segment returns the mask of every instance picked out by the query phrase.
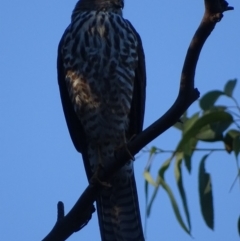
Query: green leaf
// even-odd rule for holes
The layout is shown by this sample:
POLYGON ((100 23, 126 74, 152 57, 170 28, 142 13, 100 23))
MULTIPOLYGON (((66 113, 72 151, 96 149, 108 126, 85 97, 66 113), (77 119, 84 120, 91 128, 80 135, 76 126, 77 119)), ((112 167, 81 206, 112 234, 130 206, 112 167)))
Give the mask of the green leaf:
POLYGON ((198 140, 194 138, 192 138, 184 145, 183 150, 184 153, 183 154, 185 165, 189 173, 191 173, 191 158, 195 148, 196 148, 196 146, 198 142, 198 140))
POLYGON ((233 91, 236 85, 237 81, 237 79, 232 79, 234 80, 229 80, 226 84, 224 88, 224 92, 227 96, 232 97, 233 91))
POLYGON ((213 142, 220 141, 224 138, 223 137, 222 133, 216 132, 211 129, 209 125, 208 127, 209 128, 199 132, 196 137, 198 140, 208 142, 213 142))
POLYGON ((165 161, 160 169, 159 168, 158 177, 159 183, 164 189, 167 193, 170 199, 172 207, 174 211, 175 217, 176 215, 177 220, 182 228, 189 234, 190 234, 190 232, 189 230, 184 223, 184 222, 181 216, 176 200, 170 188, 167 184, 164 179, 165 172, 169 167, 172 159, 170 158, 165 161))
POLYGON ((160 184, 164 189, 167 193, 170 199, 171 204, 175 215, 180 225, 183 229, 185 231, 190 235, 190 231, 185 224, 181 216, 176 200, 171 190, 171 189, 160 175, 160 184))
POLYGON ((179 122, 177 122, 172 126, 175 127, 177 129, 182 131, 183 129, 183 123, 179 122))
POLYGON ((183 130, 184 128, 183 134, 187 132, 193 125, 198 119, 199 117, 199 112, 196 113, 191 117, 185 121, 184 126, 184 127, 183 130))
POLYGON ((210 174, 206 172, 205 167, 205 162, 209 154, 206 154, 202 159, 200 163, 199 170, 199 193, 201 210, 203 217, 208 227, 212 229, 214 228, 214 215, 213 202, 212 187, 211 178, 210 174))
MULTIPOLYGON (((152 206, 155 199, 158 191, 159 189, 160 182, 160 178, 159 176, 160 176, 159 174, 157 180, 156 182, 157 186, 155 187, 154 192, 149 203, 147 207, 147 216, 149 216, 151 211, 152 206)), ((162 165, 159 171, 159 172, 163 178, 164 180, 164 175, 166 170, 169 168, 171 161, 171 159, 167 159, 162 165)))
POLYGON ((178 122, 173 125, 174 127, 182 131, 184 127, 184 122, 185 124, 188 119, 187 115, 187 111, 185 112, 184 113, 180 119, 181 122, 178 121, 178 122))
POLYGON ((152 206, 157 194, 159 189, 159 181, 157 181, 158 185, 157 187, 155 187, 153 194, 148 205, 147 204, 147 209, 146 212, 148 218, 150 215, 152 206))
POLYGON ((175 168, 175 176, 177 183, 178 188, 182 201, 184 209, 185 214, 187 219, 188 227, 188 228, 191 232, 191 225, 189 212, 188 208, 186 195, 185 192, 183 185, 182 174, 181 166, 183 157, 183 153, 177 153, 176 157, 175 168))
POLYGON ((217 90, 208 92, 204 95, 202 97, 199 101, 200 108, 205 111, 206 110, 210 109, 214 105, 218 98, 222 95, 224 95, 224 92, 217 90))
MULTIPOLYGON (((154 184, 155 183, 152 179, 150 173, 150 171, 153 159, 156 154, 157 150, 157 149, 154 145, 149 152, 149 156, 148 160, 147 165, 144 172, 145 182, 145 191, 146 207, 148 204, 148 199, 149 185, 149 181, 146 180, 150 180, 150 184, 152 180, 154 184)), ((146 212, 147 214, 147 209, 146 212)))
POLYGON ((212 106, 209 110, 210 111, 225 111, 228 107, 227 106, 219 105, 214 105, 216 106, 212 106))
MULTIPOLYGON (((147 177, 148 178, 150 173, 148 172, 150 172, 151 167, 154 156, 156 155, 157 149, 155 146, 152 146, 150 151, 149 152, 149 156, 147 164, 145 168, 145 170, 144 175, 148 176, 147 177), (147 174, 145 174, 145 172, 149 173, 149 174, 147 174)), ((145 182, 145 189, 146 201, 148 197, 148 182, 145 182)), ((144 179, 148 180, 146 178, 144 179)))
POLYGON ((169 168, 171 161, 170 157, 169 159, 168 159, 164 162, 159 170, 159 176, 161 176, 164 180, 164 175, 166 170, 169 168))
POLYGON ((155 187, 157 186, 156 182, 155 182, 150 173, 150 172, 145 170, 143 174, 144 177, 147 182, 155 187))
MULTIPOLYGON (((225 148, 228 153, 231 153, 233 149, 233 143, 234 139, 238 137, 239 135, 240 137, 240 132, 238 130, 232 129, 228 131, 223 139, 223 140, 225 147, 225 148)), ((236 156, 237 151, 235 154, 236 156)))
POLYGON ((217 111, 219 112, 211 112, 204 115, 196 120, 191 126, 184 134, 177 147, 176 151, 182 152, 180 151, 184 150, 184 147, 191 138, 196 138, 196 137, 199 133, 200 130, 207 125, 219 122, 223 122, 222 123, 226 122, 230 123, 233 122, 233 118, 232 115, 226 112, 222 111, 217 111))
POLYGON ((236 136, 233 141, 233 148, 236 159, 238 159, 238 156, 240 152, 240 135, 238 136, 236 136))
MULTIPOLYGON (((229 121, 218 121, 205 126, 200 130, 196 137, 199 140, 207 142, 211 142, 222 141, 223 139, 223 132, 231 125, 233 121, 232 118, 229 118, 229 121)), ((219 109, 216 108, 214 109, 209 110, 203 114, 206 115, 210 113, 223 113, 225 112, 221 109, 219 109)), ((227 113, 226 111, 225 113, 227 113)))
POLYGON ((221 134, 226 130, 227 130, 229 126, 233 123, 233 119, 229 119, 229 121, 221 121, 210 124, 210 128, 215 132, 219 134, 221 134))

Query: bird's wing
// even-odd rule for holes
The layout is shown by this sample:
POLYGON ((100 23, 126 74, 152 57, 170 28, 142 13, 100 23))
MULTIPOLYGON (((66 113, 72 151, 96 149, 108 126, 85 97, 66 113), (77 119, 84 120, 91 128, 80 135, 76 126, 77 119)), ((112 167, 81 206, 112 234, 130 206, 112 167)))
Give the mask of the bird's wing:
POLYGON ((135 29, 129 21, 127 21, 129 25, 132 29, 136 36, 138 41, 138 64, 137 68, 135 72, 134 89, 133 97, 131 106, 131 110, 129 116, 129 126, 127 134, 128 139, 130 139, 135 135, 139 134, 142 131, 144 118, 145 109, 146 83, 146 76, 145 57, 141 39, 139 35, 135 29))
POLYGON ((69 132, 73 143, 77 151, 81 153, 83 158, 85 169, 88 178, 89 180, 92 175, 92 173, 87 153, 87 145, 84 131, 81 123, 74 109, 74 107, 69 95, 66 82, 65 80, 66 74, 63 64, 62 55, 61 57, 62 42, 63 42, 66 31, 65 31, 59 43, 58 49, 57 66, 58 82, 60 93, 61 100, 64 113, 69 132))

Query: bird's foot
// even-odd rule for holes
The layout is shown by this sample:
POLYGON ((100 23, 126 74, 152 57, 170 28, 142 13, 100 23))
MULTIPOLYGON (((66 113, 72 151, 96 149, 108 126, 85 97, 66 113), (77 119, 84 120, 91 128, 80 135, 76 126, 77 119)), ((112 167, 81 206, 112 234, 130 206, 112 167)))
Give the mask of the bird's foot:
MULTIPOLYGON (((129 154, 130 160, 134 161, 135 159, 135 157, 133 156, 128 148, 127 143, 124 143, 115 148, 115 152, 121 149, 125 149, 128 154, 129 154)), ((135 137, 133 135, 133 138, 132 136, 130 140, 135 137)))
POLYGON ((100 174, 105 172, 101 170, 105 169, 104 168, 102 164, 103 163, 100 163, 97 168, 95 172, 92 177, 90 182, 94 183, 98 183, 101 186, 106 188, 110 188, 112 185, 108 182, 100 180, 102 179, 101 177, 102 175, 100 174))

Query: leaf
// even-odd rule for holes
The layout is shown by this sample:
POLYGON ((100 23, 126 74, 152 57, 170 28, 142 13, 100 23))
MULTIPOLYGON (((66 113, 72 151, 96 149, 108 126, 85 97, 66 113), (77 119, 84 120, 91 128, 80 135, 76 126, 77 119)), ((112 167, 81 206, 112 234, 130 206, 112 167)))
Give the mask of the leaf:
MULTIPOLYGON (((148 172, 150 174, 149 172, 150 172, 151 167, 154 156, 156 155, 157 149, 154 145, 149 152, 149 156, 148 161, 146 167, 145 167, 144 175, 147 175, 148 178, 149 175, 147 174, 145 174, 145 172, 148 172)), ((148 183, 146 180, 145 185, 145 189, 146 201, 147 203, 148 197, 148 183)))
POLYGON ((196 146, 198 142, 198 140, 194 138, 192 138, 184 145, 183 150, 184 153, 183 153, 185 165, 189 173, 191 173, 191 158, 195 148, 196 148, 196 146))
MULTIPOLYGON (((218 121, 205 126, 200 130, 196 137, 199 140, 207 142, 211 142, 222 141, 223 139, 223 132, 231 125, 233 121, 231 117, 229 120, 230 121, 218 121)), ((221 109, 212 109, 205 112, 204 116, 210 113, 221 113, 225 112, 221 109)))
POLYGON ((232 124, 233 120, 231 119, 228 120, 230 121, 221 121, 210 124, 210 128, 216 133, 220 135, 221 134, 226 130, 227 130, 230 125, 232 124))
POLYGON ((232 97, 233 91, 236 85, 237 81, 237 79, 232 79, 234 80, 229 80, 226 84, 224 88, 224 92, 226 96, 227 95, 228 97, 232 97))
POLYGON ((204 131, 197 134, 196 138, 201 141, 209 142, 213 142, 220 141, 223 139, 223 135, 215 132, 211 129, 210 128, 206 130, 204 130, 204 131))
MULTIPOLYGON (((156 182, 157 186, 154 190, 154 192, 148 205, 147 208, 146 213, 147 211, 147 216, 151 215, 150 214, 153 203, 154 199, 155 200, 157 193, 159 189, 160 181, 159 174, 157 180, 156 182)), ((167 159, 162 165, 159 171, 160 174, 161 172, 161 174, 164 178, 164 175, 165 171, 169 168, 171 161, 171 159, 167 159)))
POLYGON ((168 159, 163 163, 161 168, 159 170, 159 174, 164 180, 164 176, 165 172, 169 167, 171 162, 171 158, 168 159))
POLYGON ((159 168, 158 177, 159 183, 164 189, 167 193, 170 199, 172 207, 173 207, 174 213, 181 227, 189 234, 191 233, 184 223, 182 218, 176 201, 172 192, 170 188, 167 184, 164 179, 165 172, 169 167, 172 159, 170 158, 165 161, 160 169, 159 168))
POLYGON ((240 135, 238 136, 236 136, 233 141, 233 148, 236 159, 238 159, 238 156, 240 152, 240 135))
POLYGON ((187 132, 198 119, 199 117, 199 112, 196 113, 191 117, 187 120, 186 121, 184 124, 184 128, 182 129, 184 129, 183 134, 187 132))
POLYGON ((183 129, 183 123, 179 122, 177 122, 172 126, 175 127, 177 129, 182 131, 183 129))
POLYGON ((212 124, 218 122, 226 122, 231 123, 233 122, 233 118, 232 115, 226 112, 222 111, 217 111, 219 112, 211 112, 204 115, 196 120, 191 126, 184 134, 178 145, 176 149, 176 151, 181 151, 185 148, 184 147, 191 138, 195 138, 199 133, 199 129, 200 130, 207 125, 212 124))
POLYGON ((225 111, 228 107, 227 106, 219 105, 214 105, 216 106, 212 106, 209 110, 210 111, 225 111))
POLYGON ((177 183, 178 188, 182 201, 184 209, 184 210, 187 220, 189 230, 191 231, 191 225, 189 212, 188 208, 186 195, 185 192, 183 185, 182 174, 181 166, 183 157, 183 153, 179 153, 176 155, 175 170, 175 176, 177 183))
POLYGON ((185 112, 183 112, 185 113, 181 116, 180 121, 176 122, 173 126, 178 129, 182 131, 184 127, 184 122, 185 124, 188 119, 187 115, 187 111, 185 112))
POLYGON ((160 184, 164 189, 167 193, 170 199, 171 204, 175 215, 180 225, 183 229, 184 230, 190 235, 190 231, 185 224, 181 216, 176 200, 170 188, 161 176, 160 177, 160 184))
MULTIPOLYGON (((156 154, 157 150, 157 148, 153 146, 150 151, 149 153, 149 157, 148 160, 147 165, 144 172, 145 182, 145 191, 146 205, 148 205, 148 194, 149 182, 146 180, 151 180, 151 178, 150 171, 153 159, 156 154)), ((154 180, 153 183, 155 183, 154 180)), ((147 213, 147 210, 146 211, 147 213)))
POLYGON ((238 130, 232 129, 228 131, 224 137, 223 140, 225 147, 225 148, 228 153, 231 153, 233 149, 233 143, 234 139, 238 137, 239 135, 240 137, 240 132, 238 130))
POLYGON ((212 229, 214 228, 214 215, 213 202, 212 187, 211 178, 210 174, 206 172, 205 167, 205 162, 209 154, 206 154, 202 159, 200 163, 199 170, 199 193, 201 210, 203 217, 208 227, 212 229))
POLYGON ((159 180, 158 183, 157 181, 158 185, 154 190, 153 194, 149 203, 147 206, 146 213, 148 218, 150 215, 152 206, 158 192, 159 188, 159 180))
POLYGON ((233 139, 239 136, 240 136, 240 131, 235 129, 230 129, 227 133, 227 135, 231 136, 233 139))
POLYGON ((155 187, 157 186, 156 182, 154 181, 150 173, 150 172, 145 170, 143 174, 144 177, 147 182, 155 187))
POLYGON ((204 95, 202 97, 199 101, 200 108, 205 111, 206 110, 210 109, 214 105, 218 98, 222 95, 224 95, 224 92, 217 90, 208 92, 204 95))

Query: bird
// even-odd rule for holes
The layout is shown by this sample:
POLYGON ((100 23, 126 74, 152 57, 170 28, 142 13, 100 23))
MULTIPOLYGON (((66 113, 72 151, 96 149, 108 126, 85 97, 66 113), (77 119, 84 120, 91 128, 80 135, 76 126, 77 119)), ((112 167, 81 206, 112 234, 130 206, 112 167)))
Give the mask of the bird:
MULTIPOLYGON (((76 4, 71 16, 71 22, 63 34, 58 46, 57 66, 58 82, 63 111, 72 141, 77 151, 82 154, 83 161, 87 177, 89 181, 98 168, 114 160, 114 152, 124 146, 142 131, 145 108, 146 84, 146 76, 145 57, 141 37, 129 21, 123 17, 124 0, 80 0, 76 4)), ((102 189, 97 198, 96 203, 100 232, 102 241, 140 241, 144 240, 137 192, 133 166, 133 161, 129 160, 121 169, 117 171, 102 189)))

